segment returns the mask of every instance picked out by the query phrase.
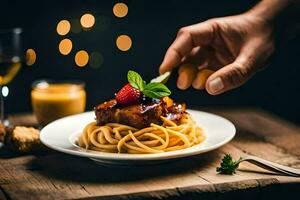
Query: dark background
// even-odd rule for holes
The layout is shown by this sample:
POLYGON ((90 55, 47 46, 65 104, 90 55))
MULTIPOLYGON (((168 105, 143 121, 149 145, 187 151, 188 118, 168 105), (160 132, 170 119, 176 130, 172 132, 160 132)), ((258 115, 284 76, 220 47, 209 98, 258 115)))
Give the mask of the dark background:
MULTIPOLYGON (((87 110, 92 109, 94 105, 112 97, 115 92, 126 82, 126 74, 129 69, 133 69, 139 72, 144 78, 149 80, 158 74, 158 67, 166 50, 175 37, 177 31, 180 27, 200 22, 213 17, 231 15, 240 13, 254 6, 255 1, 237 0, 228 1, 206 0, 167 0, 161 1, 139 0, 125 1, 129 8, 129 14, 124 18, 118 18, 113 15, 112 9, 116 1, 108 0, 67 0, 29 1, 1 0, 0 28, 6 28, 18 26, 24 28, 24 47, 36 49, 37 55, 37 62, 32 66, 24 66, 13 82, 9 85, 10 93, 6 100, 6 113, 31 112, 30 99, 30 89, 32 81, 43 78, 47 78, 59 80, 66 79, 79 79, 85 81, 88 94, 87 110), (96 18, 96 23, 93 29, 89 31, 83 31, 77 34, 71 32, 65 36, 59 36, 56 32, 57 23, 62 19, 73 20, 79 20, 82 15, 87 12, 92 13, 96 18), (100 68, 95 69, 89 66, 82 68, 76 67, 74 60, 75 53, 82 48, 89 52, 98 51, 104 56, 104 62, 100 68), (127 52, 120 52, 114 42, 119 34, 129 34, 133 41, 133 47, 127 52), (58 44, 64 38, 70 38, 73 42, 73 50, 69 55, 63 56, 58 51, 58 44)), ((172 96, 178 100, 187 102, 189 106, 201 108, 205 106, 218 107, 227 106, 231 107, 252 106, 263 108, 295 122, 300 123, 299 67, 300 37, 278 48, 270 66, 258 74, 245 85, 233 91, 217 96, 210 96, 206 92, 190 89, 186 91, 179 91, 176 87, 176 72, 167 85, 174 91, 172 96)))

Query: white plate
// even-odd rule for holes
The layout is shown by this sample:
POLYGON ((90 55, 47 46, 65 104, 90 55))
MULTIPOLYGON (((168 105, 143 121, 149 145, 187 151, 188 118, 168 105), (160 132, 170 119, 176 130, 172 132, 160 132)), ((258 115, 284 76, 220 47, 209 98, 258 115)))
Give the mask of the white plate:
POLYGON ((158 162, 167 161, 171 159, 185 157, 199 154, 214 150, 229 142, 234 137, 236 130, 233 124, 225 118, 205 112, 194 110, 187 110, 192 116, 199 126, 203 128, 207 139, 202 143, 186 149, 169 152, 158 153, 154 154, 141 154, 109 153, 86 150, 75 145, 74 142, 86 125, 94 120, 95 117, 94 112, 88 112, 63 118, 57 120, 44 127, 41 131, 40 138, 43 144, 55 150, 70 154, 89 158, 99 163, 105 164, 128 165, 137 165, 154 164, 158 162))

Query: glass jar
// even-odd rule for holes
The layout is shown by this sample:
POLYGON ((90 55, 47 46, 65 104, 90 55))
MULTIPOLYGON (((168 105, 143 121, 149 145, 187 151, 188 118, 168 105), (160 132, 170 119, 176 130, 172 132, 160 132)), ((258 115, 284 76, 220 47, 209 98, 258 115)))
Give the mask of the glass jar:
POLYGON ((80 81, 62 81, 62 82, 46 80, 40 80, 35 82, 34 82, 32 86, 31 97, 33 111, 40 125, 45 125, 52 121, 66 116, 80 113, 85 110, 86 100, 85 84, 80 81))

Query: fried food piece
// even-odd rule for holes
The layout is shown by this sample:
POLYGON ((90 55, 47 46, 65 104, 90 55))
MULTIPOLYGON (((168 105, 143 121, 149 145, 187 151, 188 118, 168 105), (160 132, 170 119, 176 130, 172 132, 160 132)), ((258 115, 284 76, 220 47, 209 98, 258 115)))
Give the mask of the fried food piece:
POLYGON ((42 145, 40 141, 39 136, 40 132, 36 129, 31 127, 17 126, 6 132, 4 140, 4 143, 7 148, 14 151, 22 153, 32 152, 34 151, 42 148, 42 145))
POLYGON ((117 102, 115 99, 111 99, 113 100, 110 100, 98 105, 95 109, 94 108, 97 122, 98 125, 103 125, 107 123, 117 121, 113 119, 115 118, 115 114, 116 113, 118 108, 117 102))
POLYGON ((160 125, 163 123, 160 116, 166 117, 171 120, 179 120, 185 111, 185 104, 172 103, 172 105, 167 105, 167 103, 161 100, 157 100, 156 102, 148 102, 140 103, 135 105, 120 107, 117 103, 115 99, 106 102, 99 105, 95 108, 96 119, 98 125, 104 125, 107 123, 119 123, 134 127, 139 129, 149 127, 151 123, 154 123, 160 125))
POLYGON ((125 124, 140 129, 150 126, 151 123, 159 124, 160 125, 162 124, 162 120, 160 118, 163 114, 163 108, 161 105, 154 103, 150 103, 148 104, 139 104, 126 107, 119 109, 115 114, 115 118, 116 122, 123 124, 125 124))

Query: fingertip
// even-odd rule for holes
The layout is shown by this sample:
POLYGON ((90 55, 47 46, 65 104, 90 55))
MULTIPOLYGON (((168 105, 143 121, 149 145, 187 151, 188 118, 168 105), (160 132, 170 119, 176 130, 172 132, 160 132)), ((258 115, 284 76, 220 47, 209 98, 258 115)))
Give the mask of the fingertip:
POLYGON ((187 79, 188 79, 184 73, 180 73, 178 78, 177 81, 177 87, 182 90, 186 90, 188 87, 187 79))
POLYGON ((167 60, 166 57, 165 57, 159 68, 159 73, 162 74, 166 72, 171 70, 173 65, 171 64, 173 63, 169 63, 171 62, 167 60))
POLYGON ((197 90, 200 90, 204 88, 204 84, 202 82, 199 77, 200 76, 200 72, 197 73, 199 74, 197 74, 195 79, 194 79, 192 83, 192 87, 197 90))
POLYGON ((201 90, 205 88, 203 87, 205 86, 201 85, 201 83, 198 83, 200 82, 195 79, 192 84, 193 88, 197 90, 201 90))
POLYGON ((164 71, 160 66, 159 68, 159 73, 160 75, 164 73, 164 71))
POLYGON ((208 78, 215 72, 209 69, 202 69, 204 70, 200 70, 197 74, 194 80, 192 85, 193 85, 194 88, 200 90, 205 88, 206 83, 208 79, 208 78))
POLYGON ((178 71, 179 73, 177 84, 177 87, 180 89, 185 90, 189 88, 191 86, 194 79, 197 73, 197 69, 194 65, 189 63, 186 63, 181 65, 178 71))
POLYGON ((185 86, 182 81, 178 78, 177 83, 177 87, 182 90, 185 90, 186 89, 185 86))
POLYGON ((166 67, 165 67, 162 65, 160 65, 159 69, 159 73, 162 74, 166 72, 167 72, 166 67))

